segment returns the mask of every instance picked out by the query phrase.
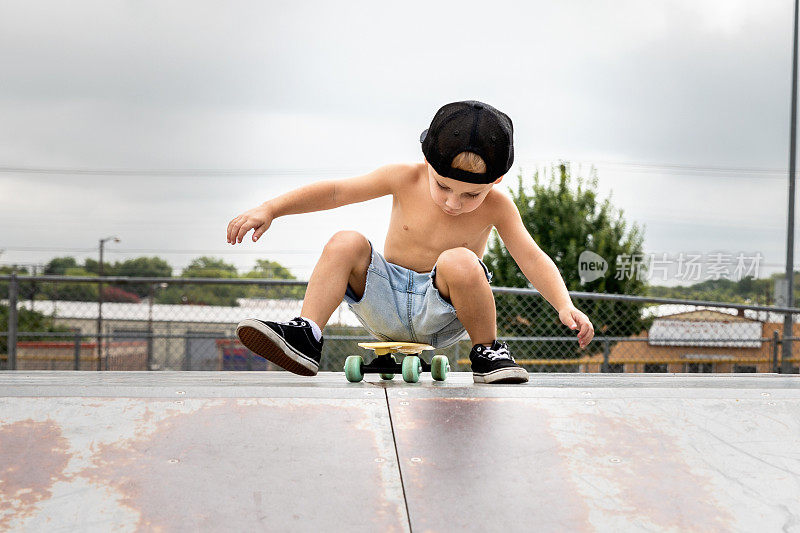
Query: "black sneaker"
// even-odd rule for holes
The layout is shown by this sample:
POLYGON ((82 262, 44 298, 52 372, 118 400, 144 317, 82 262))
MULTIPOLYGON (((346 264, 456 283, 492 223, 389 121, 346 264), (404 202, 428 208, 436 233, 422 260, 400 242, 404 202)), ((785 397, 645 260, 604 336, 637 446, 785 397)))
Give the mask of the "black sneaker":
POLYGON ((307 376, 312 376, 317 374, 321 357, 322 346, 324 339, 316 340, 313 333, 311 325, 304 319, 297 317, 286 323, 247 319, 239 323, 236 332, 241 341, 248 349, 281 367, 296 374, 307 376))
POLYGON ((490 348, 480 344, 474 345, 469 356, 473 372, 474 383, 523 383, 528 381, 528 372, 517 364, 510 354, 506 343, 495 340, 490 348))

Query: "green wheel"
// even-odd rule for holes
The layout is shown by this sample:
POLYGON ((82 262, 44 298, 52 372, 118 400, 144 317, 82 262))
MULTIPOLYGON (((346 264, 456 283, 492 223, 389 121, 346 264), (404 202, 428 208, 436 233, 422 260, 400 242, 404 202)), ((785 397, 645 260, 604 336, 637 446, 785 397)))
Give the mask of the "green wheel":
POLYGON ((402 366, 402 375, 405 382, 410 383, 418 383, 422 367, 419 356, 413 355, 408 355, 403 359, 402 366))
POLYGON ((447 357, 443 355, 435 355, 431 362, 431 374, 434 380, 440 381, 444 381, 450 369, 449 361, 447 357))
POLYGON ((347 356, 345 363, 344 370, 346 378, 349 382, 360 382, 364 377, 362 369, 363 363, 363 358, 360 356, 347 356))
MULTIPOLYGON (((391 380, 395 377, 395 373, 382 373, 381 372, 380 377, 385 380, 391 380)), ((396 359, 394 355, 391 355, 391 360, 396 363, 396 359)))

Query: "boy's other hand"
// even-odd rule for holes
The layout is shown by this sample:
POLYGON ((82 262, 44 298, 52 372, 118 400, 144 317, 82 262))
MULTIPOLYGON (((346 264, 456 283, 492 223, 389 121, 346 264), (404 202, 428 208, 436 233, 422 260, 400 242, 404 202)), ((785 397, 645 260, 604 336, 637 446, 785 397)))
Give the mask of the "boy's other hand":
POLYGON ((582 312, 577 309, 572 305, 559 312, 559 317, 563 324, 574 330, 579 328, 578 337, 580 348, 586 347, 592 339, 594 335, 594 329, 592 324, 588 317, 582 312))
POLYGON ((227 228, 227 242, 233 244, 242 241, 244 237, 251 229, 255 230, 252 238, 254 242, 269 228, 274 217, 267 206, 263 205, 246 211, 230 221, 227 228))

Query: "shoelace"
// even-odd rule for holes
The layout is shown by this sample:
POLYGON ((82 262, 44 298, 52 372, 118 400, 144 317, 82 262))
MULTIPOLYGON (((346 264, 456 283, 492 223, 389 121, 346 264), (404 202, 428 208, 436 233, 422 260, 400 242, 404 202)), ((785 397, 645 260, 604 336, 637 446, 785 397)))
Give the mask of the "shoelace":
POLYGON ((288 322, 278 322, 279 324, 291 326, 304 326, 305 324, 306 323, 302 320, 298 319, 293 319, 288 322))
POLYGON ((484 347, 484 350, 482 350, 482 354, 491 360, 502 359, 510 359, 511 361, 515 361, 513 357, 510 354, 505 343, 500 343, 498 349, 493 349, 493 347, 484 347))

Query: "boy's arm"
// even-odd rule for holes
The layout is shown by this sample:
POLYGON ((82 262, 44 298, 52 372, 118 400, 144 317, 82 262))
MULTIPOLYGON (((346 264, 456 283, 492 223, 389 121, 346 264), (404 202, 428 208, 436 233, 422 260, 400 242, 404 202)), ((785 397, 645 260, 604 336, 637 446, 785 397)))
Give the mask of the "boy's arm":
POLYGON ((241 214, 229 222, 227 230, 227 241, 232 244, 240 242, 249 231, 254 228, 253 241, 257 240, 269 227, 274 219, 281 216, 325 210, 368 200, 393 193, 396 181, 402 178, 405 165, 387 165, 361 176, 337 180, 326 180, 304 186, 267 201, 260 205, 241 214))
POLYGON ((592 324, 586 315, 574 307, 565 284, 557 267, 550 257, 538 246, 526 229, 516 206, 510 198, 502 194, 498 194, 498 210, 494 224, 505 246, 525 276, 542 295, 557 311, 562 322, 573 329, 580 328, 578 339, 581 347, 585 347, 592 339, 594 332, 592 324))

